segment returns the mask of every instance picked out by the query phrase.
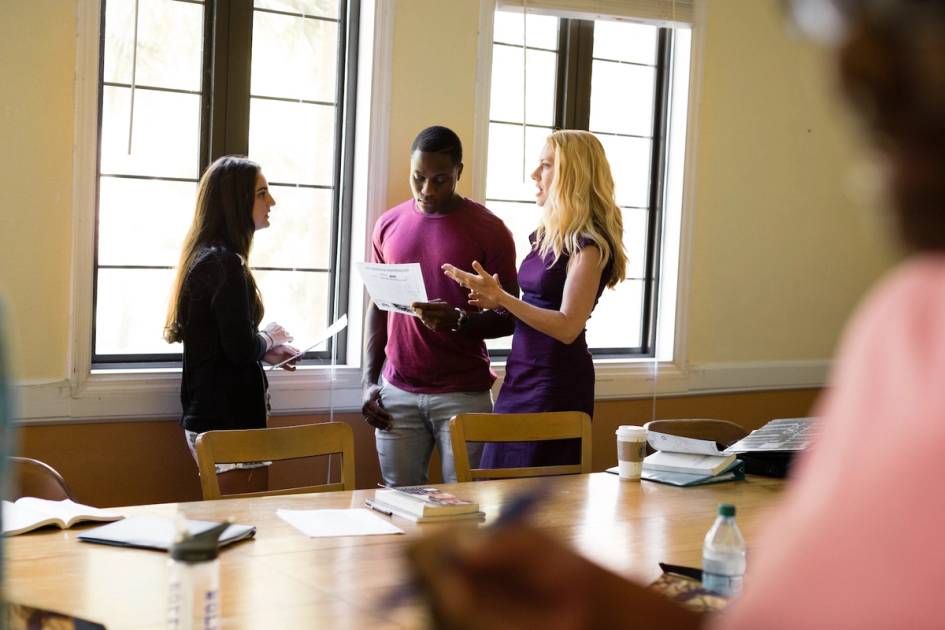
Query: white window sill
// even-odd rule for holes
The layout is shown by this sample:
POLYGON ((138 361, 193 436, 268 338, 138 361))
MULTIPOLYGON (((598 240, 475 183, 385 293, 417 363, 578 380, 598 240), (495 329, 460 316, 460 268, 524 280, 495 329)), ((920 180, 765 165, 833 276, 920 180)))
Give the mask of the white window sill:
MULTIPOLYGON (((54 424, 66 422, 103 422, 176 418, 180 413, 179 390, 180 378, 179 369, 166 368, 158 370, 94 371, 81 386, 73 387, 67 380, 22 382, 16 386, 17 418, 19 424, 54 424)), ((825 360, 753 363, 704 364, 681 368, 671 363, 660 363, 655 373, 652 361, 601 360, 596 363, 596 399, 615 400, 661 396, 818 387, 825 385, 829 362, 825 360)), ((336 412, 350 412, 360 409, 360 368, 348 366, 315 366, 301 368, 293 373, 282 371, 268 374, 274 414, 322 413, 332 408, 336 412)), ((496 364, 495 369, 500 378, 496 385, 496 392, 504 372, 504 364, 496 364)))

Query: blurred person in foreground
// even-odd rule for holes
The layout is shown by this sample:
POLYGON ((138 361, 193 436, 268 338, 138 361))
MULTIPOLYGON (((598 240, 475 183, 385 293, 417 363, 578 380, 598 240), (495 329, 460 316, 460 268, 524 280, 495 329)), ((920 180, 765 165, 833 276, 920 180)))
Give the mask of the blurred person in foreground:
POLYGON ((800 27, 836 36, 836 59, 843 88, 887 160, 889 192, 898 235, 912 254, 867 297, 845 332, 829 389, 815 410, 823 425, 819 442, 798 461, 792 483, 754 546, 742 597, 718 616, 704 617, 681 608, 661 596, 598 567, 540 531, 524 525, 498 529, 458 544, 449 534, 419 542, 412 550, 413 565, 442 628, 712 628, 723 629, 944 628, 945 610, 937 600, 945 577, 945 505, 940 484, 942 454, 945 438, 945 226, 945 0, 796 0, 786 3, 800 27))

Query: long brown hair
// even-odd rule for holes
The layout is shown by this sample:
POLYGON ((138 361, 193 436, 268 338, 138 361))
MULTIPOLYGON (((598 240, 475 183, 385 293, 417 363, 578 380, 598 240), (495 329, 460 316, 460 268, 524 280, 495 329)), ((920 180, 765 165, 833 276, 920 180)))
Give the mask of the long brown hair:
POLYGON ((247 262, 255 230, 252 214, 254 202, 256 181, 260 168, 255 162, 239 156, 224 156, 215 161, 206 169, 199 183, 194 218, 185 239, 172 288, 163 338, 169 343, 182 341, 186 322, 180 322, 181 307, 185 298, 184 291, 187 276, 202 250, 215 244, 224 247, 242 258, 247 281, 254 296, 252 314, 254 327, 258 327, 264 312, 259 290, 247 262))

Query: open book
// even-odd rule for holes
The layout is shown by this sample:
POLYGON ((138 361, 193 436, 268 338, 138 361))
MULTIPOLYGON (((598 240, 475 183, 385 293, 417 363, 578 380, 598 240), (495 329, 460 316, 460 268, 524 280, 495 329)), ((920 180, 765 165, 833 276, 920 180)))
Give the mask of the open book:
POLYGON ((733 479, 744 478, 744 467, 734 454, 727 454, 720 450, 719 445, 712 441, 689 438, 648 431, 647 442, 657 451, 643 460, 641 478, 681 486, 696 485, 733 479))
POLYGON ((14 502, 2 501, 2 513, 3 535, 8 536, 18 535, 48 525, 55 525, 63 529, 70 528, 77 523, 85 521, 96 521, 103 522, 114 521, 124 518, 122 515, 77 503, 70 500, 55 501, 30 497, 23 497, 14 502))
POLYGON ((395 508, 398 513, 404 512, 422 518, 453 516, 465 514, 478 513, 480 508, 477 503, 462 499, 434 487, 411 486, 404 487, 380 489, 376 491, 373 503, 379 508, 386 509, 395 508))

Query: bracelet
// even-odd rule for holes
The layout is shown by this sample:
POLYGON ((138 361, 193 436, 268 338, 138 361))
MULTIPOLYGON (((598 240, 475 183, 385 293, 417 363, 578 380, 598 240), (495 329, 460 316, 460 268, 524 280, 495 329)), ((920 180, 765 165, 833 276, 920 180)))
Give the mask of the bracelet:
POLYGON ((467 311, 457 308, 453 309, 458 313, 458 318, 454 326, 450 330, 453 332, 459 332, 465 323, 468 318, 468 314, 467 311))

